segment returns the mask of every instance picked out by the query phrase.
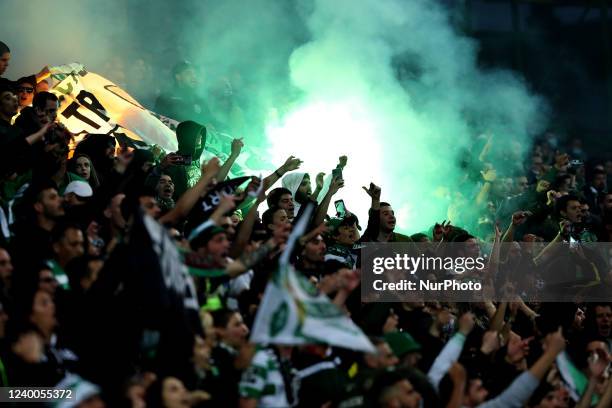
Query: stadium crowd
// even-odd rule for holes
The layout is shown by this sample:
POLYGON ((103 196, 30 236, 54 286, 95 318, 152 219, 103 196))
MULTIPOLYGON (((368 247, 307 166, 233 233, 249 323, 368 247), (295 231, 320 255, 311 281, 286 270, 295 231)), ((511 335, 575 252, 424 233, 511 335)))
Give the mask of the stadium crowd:
MULTIPOLYGON (((243 147, 243 140, 235 138, 223 163, 218 159, 200 160, 206 148, 207 129, 222 126, 196 91, 197 75, 190 63, 180 63, 173 69, 173 87, 159 97, 153 110, 181 122, 176 130, 179 151, 163 153, 155 149, 120 146, 112 135, 89 134, 75 146, 74 137, 58 121, 59 98, 49 90, 48 70, 14 81, 2 77, 10 61, 10 49, 0 41, 0 385, 73 389, 79 398, 58 402, 56 406, 89 407, 362 407, 611 407, 612 304, 582 302, 540 303, 518 293, 512 302, 442 302, 362 303, 360 287, 360 248, 370 242, 464 242, 487 248, 489 244, 529 242, 610 242, 612 238, 612 194, 606 189, 612 175, 611 152, 589 158, 580 138, 567 139, 551 133, 536 139, 525 160, 515 160, 511 172, 494 158, 509 155, 498 148, 494 137, 474 138, 474 148, 482 154, 465 166, 466 180, 478 188, 449 191, 448 222, 431 220, 432 228, 409 236, 397 232, 393 204, 382 201, 386 189, 371 182, 362 195, 371 205, 363 230, 357 215, 343 209, 329 218, 335 195, 343 188, 342 169, 351 165, 349 157, 342 155, 327 187, 323 176, 300 173, 299 149, 273 172, 262 179, 249 176, 239 188, 226 180, 243 147), (273 277, 293 226, 305 216, 308 228, 291 250, 290 264, 366 333, 376 352, 365 353, 318 342, 303 345, 251 344, 248 337, 269 279, 273 277), (230 188, 233 194, 215 196, 205 212, 202 205, 221 185, 230 188)), ((499 275, 519 264, 531 272, 531 287, 541 287, 540 273, 559 261, 570 262, 563 254, 524 251, 519 245, 517 251, 489 258, 499 275)), ((596 264, 596 281, 587 273, 575 278, 591 287, 609 288, 610 268, 596 264)))

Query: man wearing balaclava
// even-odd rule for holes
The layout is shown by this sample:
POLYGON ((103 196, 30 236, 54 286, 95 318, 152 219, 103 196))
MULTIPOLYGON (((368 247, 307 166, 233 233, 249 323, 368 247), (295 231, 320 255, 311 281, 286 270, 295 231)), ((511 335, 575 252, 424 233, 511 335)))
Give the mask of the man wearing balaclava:
POLYGON ((194 183, 189 180, 197 181, 200 174, 199 162, 200 164, 200 157, 204 149, 207 132, 204 126, 192 121, 180 122, 177 127, 176 132, 178 143, 178 151, 175 153, 183 158, 188 158, 187 162, 177 163, 171 166, 164 171, 171 176, 175 186, 174 195, 175 201, 194 183))

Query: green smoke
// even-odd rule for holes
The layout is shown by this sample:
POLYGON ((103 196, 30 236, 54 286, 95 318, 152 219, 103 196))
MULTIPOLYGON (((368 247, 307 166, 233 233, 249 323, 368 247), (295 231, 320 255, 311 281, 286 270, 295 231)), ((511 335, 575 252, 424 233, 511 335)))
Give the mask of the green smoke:
POLYGON ((355 2, 341 1, 316 1, 307 22, 312 39, 292 53, 290 63, 292 83, 305 93, 302 103, 290 114, 281 132, 271 133, 274 150, 288 151, 294 146, 310 170, 331 168, 333 158, 345 152, 350 156, 346 178, 348 191, 341 192, 349 208, 358 209, 360 215, 365 215, 369 202, 359 187, 373 181, 383 187, 383 199, 394 205, 401 229, 414 232, 428 227, 436 220, 447 219, 448 201, 459 199, 451 190, 459 190, 468 200, 476 193, 477 183, 465 180, 466 172, 478 170, 478 166, 461 164, 475 162, 479 152, 473 148, 475 136, 484 131, 494 133, 498 152, 504 152, 505 160, 495 162, 500 174, 512 172, 529 145, 529 136, 541 129, 543 123, 541 103, 518 78, 505 71, 483 71, 477 67, 475 42, 457 34, 450 25, 447 11, 433 1, 372 0, 355 2), (311 106, 325 106, 318 121, 311 106), (314 130, 311 138, 304 138, 310 129, 314 130), (333 109, 338 113, 338 120, 334 122, 333 109))
POLYGON ((6 41, 15 49, 16 64, 7 74, 15 79, 15 67, 21 63, 23 75, 35 71, 43 65, 80 61, 131 91, 153 100, 156 92, 168 83, 170 68, 183 57, 202 66, 202 89, 213 111, 234 135, 244 137, 248 145, 261 147, 271 165, 277 165, 291 153, 303 159, 307 172, 331 171, 339 155, 348 154, 350 162, 344 173, 346 187, 337 195, 365 222, 369 200, 360 187, 372 181, 383 187, 383 199, 394 205, 401 230, 415 232, 448 217, 449 203, 465 200, 460 210, 468 211, 478 188, 478 155, 483 142, 476 137, 484 132, 495 134, 495 148, 489 158, 501 174, 514 172, 530 144, 530 137, 544 128, 546 115, 543 102, 513 72, 478 68, 477 58, 478 44, 455 30, 450 21, 450 11, 435 0, 320 0, 296 1, 261 0, 241 1, 186 0, 175 2, 135 0, 128 2, 113 0, 96 7, 96 2, 64 0, 49 10, 38 0, 29 2, 47 11, 31 14, 22 1, 9 0, 6 41), (150 61, 158 76, 142 82, 142 75, 117 75, 104 67, 119 58, 128 72, 136 57, 150 61), (55 38, 40 40, 46 24, 51 24, 55 38), (17 23, 27 14, 32 29, 27 32, 17 23))
MULTIPOLYGON (((425 229, 437 220, 448 219, 450 202, 464 202, 459 212, 467 212, 478 188, 480 164, 477 159, 482 143, 475 137, 485 132, 495 134, 495 148, 490 156, 500 175, 514 173, 530 143, 530 136, 542 129, 544 123, 543 104, 516 75, 508 71, 479 69, 477 62, 477 43, 453 30, 448 10, 433 0, 333 0, 286 2, 258 0, 251 2, 226 1, 219 4, 201 2, 193 14, 205 16, 203 24, 186 28, 183 38, 188 38, 206 70, 205 77, 211 90, 225 74, 242 102, 239 110, 246 126, 234 128, 252 145, 257 144, 268 150, 271 161, 276 164, 292 153, 304 160, 303 168, 313 176, 320 171, 330 172, 340 155, 347 154, 350 162, 344 173, 346 186, 337 196, 345 200, 347 207, 364 218, 370 201, 360 187, 372 181, 383 187, 383 199, 394 205, 401 230, 413 232, 425 229)), ((451 216, 457 223, 462 221, 451 208, 451 216)))

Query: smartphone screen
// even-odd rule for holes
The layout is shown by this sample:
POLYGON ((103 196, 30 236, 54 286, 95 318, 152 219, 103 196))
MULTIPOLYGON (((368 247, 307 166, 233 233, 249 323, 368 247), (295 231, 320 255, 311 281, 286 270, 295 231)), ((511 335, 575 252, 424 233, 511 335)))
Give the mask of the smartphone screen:
POLYGON ((335 206, 337 214, 340 217, 344 217, 346 213, 346 209, 343 200, 338 200, 336 201, 335 202, 335 206))

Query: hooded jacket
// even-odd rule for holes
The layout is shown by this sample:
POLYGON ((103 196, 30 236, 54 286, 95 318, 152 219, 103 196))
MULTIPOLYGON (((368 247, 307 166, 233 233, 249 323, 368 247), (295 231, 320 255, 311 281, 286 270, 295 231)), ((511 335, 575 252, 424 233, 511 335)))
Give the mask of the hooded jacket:
POLYGON ((294 214, 297 218, 301 204, 296 201, 296 194, 299 187, 307 173, 290 173, 285 175, 282 179, 282 187, 286 188, 291 192, 294 206, 294 214))
POLYGON ((175 187, 174 199, 177 200, 190 187, 189 182, 190 178, 197 177, 199 170, 199 160, 204 148, 207 134, 206 127, 193 121, 180 122, 177 127, 176 132, 178 143, 178 149, 176 153, 180 155, 193 157, 191 165, 181 166, 183 165, 172 166, 164 172, 170 175, 174 183, 175 187), (199 146, 197 144, 197 138, 201 134, 201 142, 199 146))
POLYGON ((108 176, 113 168, 114 160, 106 155, 106 149, 116 145, 116 141, 114 137, 106 134, 88 134, 86 138, 79 142, 75 149, 74 156, 82 154, 89 156, 99 179, 100 183, 108 176))
POLYGON ((199 160, 202 152, 203 152, 207 134, 206 127, 193 121, 180 122, 177 127, 176 132, 178 143, 178 154, 187 155, 191 155, 194 161, 199 160), (201 134, 202 136, 202 141, 199 147, 197 145, 197 137, 201 134))

